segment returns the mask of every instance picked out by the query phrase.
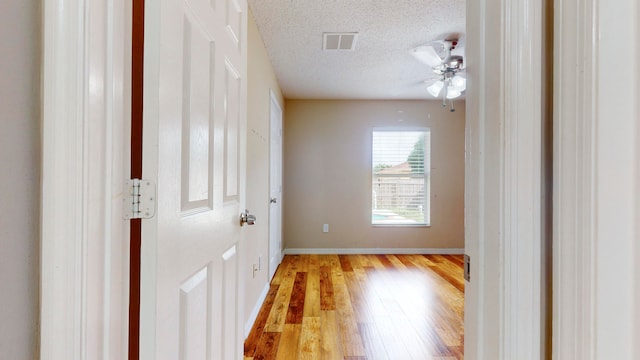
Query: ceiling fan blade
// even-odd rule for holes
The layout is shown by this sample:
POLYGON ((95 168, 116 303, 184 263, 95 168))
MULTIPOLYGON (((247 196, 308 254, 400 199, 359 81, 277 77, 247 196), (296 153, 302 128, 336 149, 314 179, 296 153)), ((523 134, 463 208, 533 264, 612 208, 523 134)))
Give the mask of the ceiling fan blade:
POLYGON ((411 54, 415 57, 420 61, 426 64, 432 68, 441 64, 443 59, 437 53, 433 46, 429 45, 422 45, 411 50, 411 54))

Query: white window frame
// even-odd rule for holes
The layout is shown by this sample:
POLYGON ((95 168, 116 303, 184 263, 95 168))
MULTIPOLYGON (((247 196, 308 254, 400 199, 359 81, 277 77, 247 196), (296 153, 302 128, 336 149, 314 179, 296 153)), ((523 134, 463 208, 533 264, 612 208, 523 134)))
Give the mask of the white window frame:
POLYGON ((381 127, 379 128, 373 128, 370 137, 371 140, 370 179, 369 183, 371 187, 371 192, 372 196, 370 205, 371 225, 375 227, 431 227, 431 219, 430 182, 431 173, 430 169, 431 159, 431 129, 428 127, 381 127), (424 202, 424 222, 408 223, 395 223, 391 222, 387 223, 374 223, 372 217, 373 217, 374 205, 373 192, 374 194, 373 183, 374 166, 373 162, 374 146, 373 137, 376 132, 422 132, 429 137, 425 144, 424 195, 423 204, 424 202))

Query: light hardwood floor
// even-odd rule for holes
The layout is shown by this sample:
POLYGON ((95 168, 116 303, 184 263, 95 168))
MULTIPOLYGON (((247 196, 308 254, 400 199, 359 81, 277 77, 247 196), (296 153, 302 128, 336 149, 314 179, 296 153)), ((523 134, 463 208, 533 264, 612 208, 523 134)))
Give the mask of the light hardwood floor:
POLYGON ((463 260, 461 255, 287 255, 274 276, 268 294, 250 334, 245 342, 245 360, 272 359, 294 360, 298 359, 391 360, 463 359, 463 319, 464 299, 463 260))

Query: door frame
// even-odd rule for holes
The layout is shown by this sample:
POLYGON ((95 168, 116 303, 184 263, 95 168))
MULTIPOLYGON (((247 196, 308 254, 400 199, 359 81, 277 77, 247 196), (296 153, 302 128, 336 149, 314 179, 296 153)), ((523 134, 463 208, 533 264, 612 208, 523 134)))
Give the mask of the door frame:
POLYGON ((40 359, 92 359, 127 358, 129 259, 129 224, 123 220, 122 208, 124 187, 124 179, 128 178, 130 143, 130 89, 131 9, 125 0, 45 0, 43 4, 42 167, 40 291, 40 359))
POLYGON ((611 76, 612 69, 619 69, 619 59, 627 59, 631 64, 640 60, 640 28, 637 20, 640 16, 640 9, 635 0, 555 0, 554 151, 554 174, 553 331, 553 359, 634 359, 640 351, 640 312, 637 305, 640 301, 640 265, 636 260, 640 255, 640 247, 637 243, 640 229, 640 106, 637 102, 640 91, 640 72, 633 66, 623 72, 625 76, 611 76))
POLYGON ((467 3, 467 69, 468 77, 466 145, 466 250, 471 256, 471 282, 467 283, 465 305, 465 356, 474 359, 590 359, 611 358, 630 359, 640 351, 640 314, 636 305, 640 300, 640 264, 633 260, 639 257, 640 211, 640 106, 636 103, 640 89, 640 71, 626 68, 624 76, 611 76, 611 69, 619 69, 619 59, 638 60, 640 56, 640 29, 637 23, 640 8, 634 0, 605 1, 601 0, 554 0, 552 11, 545 7, 546 17, 541 17, 542 7, 538 1, 503 0, 499 2, 481 0, 467 3), (539 157, 546 151, 539 131, 546 128, 541 110, 548 111, 540 79, 550 76, 536 64, 548 55, 540 37, 548 34, 551 12, 553 17, 554 48, 553 79, 553 249, 545 248, 549 243, 542 235, 547 229, 539 213, 549 205, 540 180, 549 181, 539 157), (548 281, 549 253, 552 253, 552 292, 548 281), (552 310, 548 306, 549 291, 553 301, 552 310), (542 319, 551 319, 552 324, 544 323, 542 319))
POLYGON ((485 360, 504 359, 539 360, 544 357, 546 302, 544 298, 546 287, 543 269, 543 181, 543 98, 543 2, 536 0, 467 1, 467 37, 465 43, 468 88, 466 101, 465 162, 465 251, 470 257, 470 281, 465 284, 465 358, 485 360))

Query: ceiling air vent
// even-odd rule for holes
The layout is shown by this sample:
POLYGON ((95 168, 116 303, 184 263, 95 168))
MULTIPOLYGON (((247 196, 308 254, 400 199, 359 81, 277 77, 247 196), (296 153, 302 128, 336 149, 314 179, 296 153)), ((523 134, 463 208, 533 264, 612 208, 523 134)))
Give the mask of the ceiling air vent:
POLYGON ((357 32, 352 32, 350 33, 323 33, 323 50, 330 51, 349 51, 354 50, 356 41, 358 34, 357 32))

